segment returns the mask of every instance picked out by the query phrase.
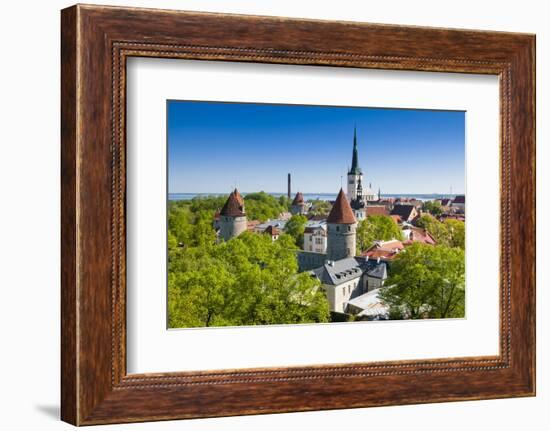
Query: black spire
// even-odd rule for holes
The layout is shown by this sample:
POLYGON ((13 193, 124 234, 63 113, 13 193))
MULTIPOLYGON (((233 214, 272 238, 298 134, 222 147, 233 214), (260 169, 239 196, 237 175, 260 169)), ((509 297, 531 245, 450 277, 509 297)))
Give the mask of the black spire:
POLYGON ((348 174, 359 175, 363 174, 362 173, 358 163, 358 158, 357 141, 356 132, 356 128, 354 125, 354 136, 353 145, 352 164, 351 168, 348 173, 348 174))

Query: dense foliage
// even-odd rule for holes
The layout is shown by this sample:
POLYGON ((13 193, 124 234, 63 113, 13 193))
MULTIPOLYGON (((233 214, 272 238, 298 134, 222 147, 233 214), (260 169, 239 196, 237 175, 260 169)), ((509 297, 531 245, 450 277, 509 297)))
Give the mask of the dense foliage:
POLYGON ((244 197, 245 203, 245 208, 248 220, 257 220, 264 222, 270 219, 277 219, 281 213, 288 210, 287 202, 287 198, 278 199, 264 192, 249 193, 244 197))
POLYGON ((332 207, 331 202, 324 200, 315 199, 310 201, 311 205, 308 215, 316 217, 317 216, 325 217, 329 214, 332 207))
POLYGON ((285 233, 291 236, 294 240, 296 246, 300 248, 304 247, 303 246, 304 236, 305 227, 307 222, 307 218, 303 215, 296 214, 292 216, 288 221, 285 226, 285 233))
POLYGON ((226 197, 219 197, 211 196, 209 197, 196 197, 189 201, 170 201, 168 209, 168 242, 169 248, 174 248, 176 245, 188 247, 197 247, 213 243, 216 237, 213 227, 213 221, 216 211, 223 207, 226 197))
POLYGON ((464 249, 441 246, 432 246, 419 243, 414 243, 401 252, 391 265, 391 272, 385 284, 385 288, 380 291, 379 298, 390 306, 390 314, 392 318, 408 318, 412 319, 427 318, 464 318, 465 298, 465 260, 464 249))
POLYGON ((436 200, 431 200, 433 201, 425 201, 423 204, 423 208, 422 206, 423 211, 427 212, 437 217, 441 215, 443 211, 441 207, 441 202, 436 200))
POLYGON ((383 215, 370 215, 365 219, 360 221, 357 228, 357 250, 358 254, 372 246, 375 240, 390 240, 394 239, 401 240, 402 236, 401 230, 399 227, 391 217, 383 215))
MULTIPOLYGON (((285 233, 275 242, 267 235, 246 232, 227 242, 217 243, 213 224, 214 214, 223 204, 226 198, 209 197, 188 201, 170 202, 168 220, 168 250, 169 254, 168 283, 168 314, 170 327, 228 326, 317 322, 325 322, 329 320, 328 303, 316 280, 306 273, 298 274, 295 239, 285 233)), ((273 204, 260 194, 254 194, 253 199, 246 195, 245 204, 248 214, 250 205, 260 212, 273 204)))
POLYGON ((442 245, 450 247, 458 247, 464 249, 465 247, 465 222, 453 219, 448 219, 443 222, 441 222, 426 213, 417 219, 416 225, 427 230, 432 235, 439 245, 442 245))

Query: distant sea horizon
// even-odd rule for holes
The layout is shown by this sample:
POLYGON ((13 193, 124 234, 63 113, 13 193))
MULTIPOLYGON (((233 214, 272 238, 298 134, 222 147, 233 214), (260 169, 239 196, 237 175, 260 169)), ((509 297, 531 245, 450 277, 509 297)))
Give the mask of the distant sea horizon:
MULTIPOLYGON (((381 198, 414 198, 423 201, 445 198, 452 198, 458 195, 462 195, 461 193, 455 194, 441 194, 437 193, 427 194, 422 193, 416 194, 406 193, 386 194, 382 193, 381 198)), ((196 197, 221 196, 227 196, 229 192, 223 193, 168 193, 168 200, 174 201, 181 200, 190 200, 196 197)), ((305 200, 323 200, 332 201, 336 199, 338 193, 302 193, 305 200)), ((274 197, 286 196, 288 193, 272 192, 265 192, 274 197)), ((246 195, 254 192, 241 192, 242 195, 246 196, 246 195)), ((291 194, 294 196, 295 192, 291 194)))

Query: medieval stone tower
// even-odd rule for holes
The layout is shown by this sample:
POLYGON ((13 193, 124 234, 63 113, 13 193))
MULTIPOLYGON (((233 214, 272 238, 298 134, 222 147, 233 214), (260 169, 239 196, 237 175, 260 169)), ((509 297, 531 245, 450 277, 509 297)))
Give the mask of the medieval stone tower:
POLYGON ((290 208, 290 212, 294 215, 299 214, 305 214, 307 211, 306 202, 305 204, 304 198, 302 193, 298 191, 295 196, 290 208))
POLYGON ((226 241, 241 234, 243 232, 247 230, 247 220, 244 205, 244 200, 236 188, 229 196, 222 209, 220 212, 219 224, 220 230, 220 238, 226 241))
POLYGON ((333 261, 351 257, 356 255, 356 232, 357 222, 343 189, 341 189, 327 219, 327 259, 333 261))

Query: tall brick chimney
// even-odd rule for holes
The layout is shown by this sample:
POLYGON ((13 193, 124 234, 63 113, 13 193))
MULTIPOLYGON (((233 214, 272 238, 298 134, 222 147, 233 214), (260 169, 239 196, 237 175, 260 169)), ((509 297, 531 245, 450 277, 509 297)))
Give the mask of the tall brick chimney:
POLYGON ((291 199, 291 175, 292 174, 288 173, 287 184, 287 195, 288 199, 291 199))

